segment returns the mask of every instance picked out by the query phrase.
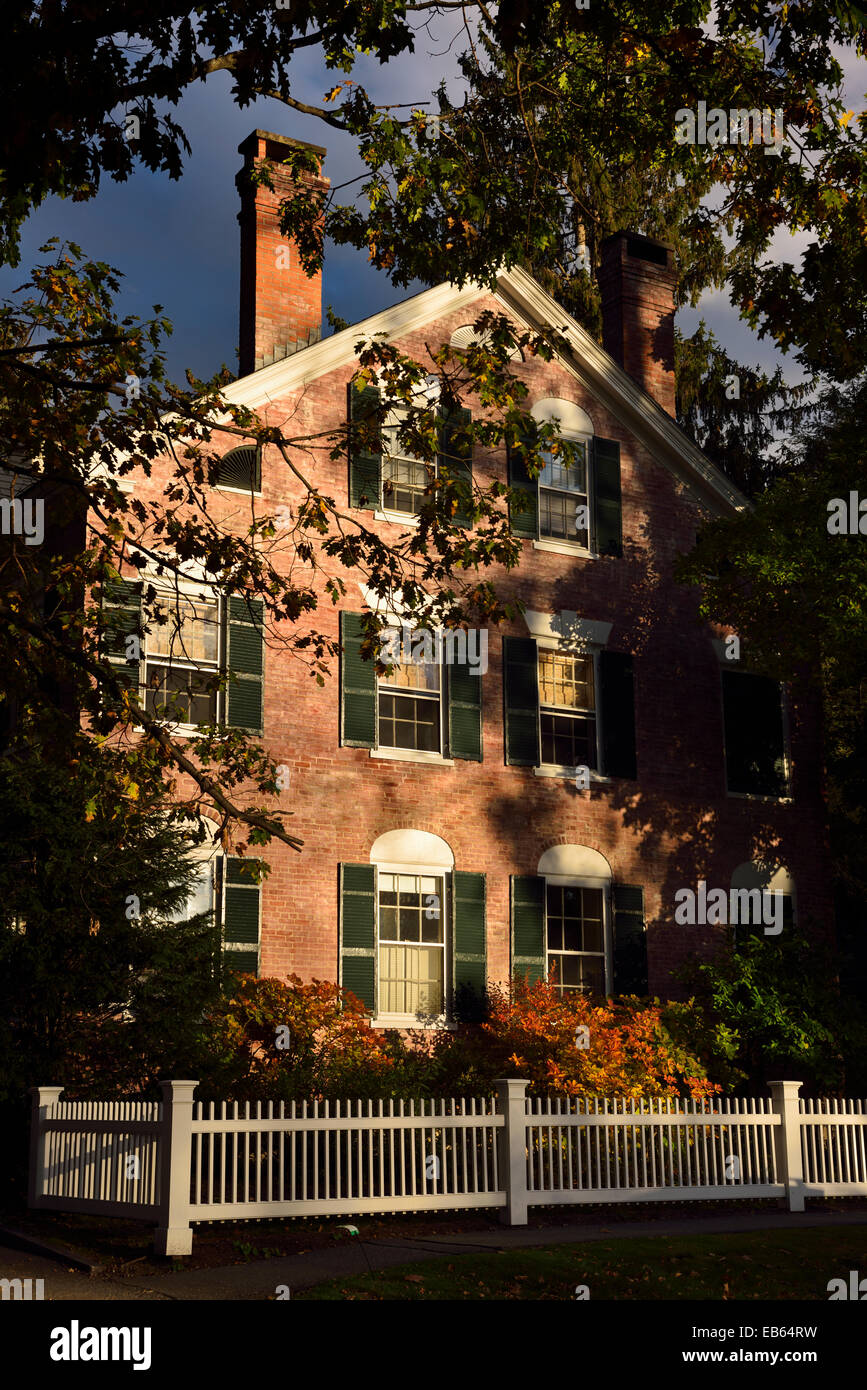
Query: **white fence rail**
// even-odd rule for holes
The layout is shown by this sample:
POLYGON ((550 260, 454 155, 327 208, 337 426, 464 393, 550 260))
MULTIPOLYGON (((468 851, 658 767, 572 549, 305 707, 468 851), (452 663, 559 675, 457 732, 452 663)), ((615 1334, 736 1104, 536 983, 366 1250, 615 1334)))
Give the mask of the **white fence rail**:
POLYGON ((509 1224, 526 1224, 528 1206, 632 1201, 776 1197, 803 1211, 805 1196, 867 1195, 867 1102, 798 1099, 799 1082, 771 1082, 771 1098, 691 1100, 528 1098, 524 1080, 501 1079, 494 1098, 288 1103, 194 1103, 195 1081, 162 1082, 163 1102, 61 1102, 59 1087, 34 1088, 29 1203, 35 1207, 147 1219, 157 1224, 155 1247, 160 1254, 188 1255, 192 1248, 191 1222, 496 1207, 509 1224))

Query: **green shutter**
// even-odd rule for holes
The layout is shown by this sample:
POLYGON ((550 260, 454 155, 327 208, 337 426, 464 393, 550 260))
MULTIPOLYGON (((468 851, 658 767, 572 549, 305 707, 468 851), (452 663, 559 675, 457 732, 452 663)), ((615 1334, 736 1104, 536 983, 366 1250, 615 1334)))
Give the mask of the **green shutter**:
POLYGON ((259 963, 258 951, 232 951, 224 950, 223 955, 223 961, 224 969, 228 971, 258 975, 259 963))
POLYGON ((482 1008, 486 987, 486 879, 484 874, 455 871, 453 899, 453 976, 454 998, 458 1006, 456 1011, 464 1021, 470 1021, 467 1015, 474 1008, 482 1008))
POLYGON ((482 685, 483 677, 479 674, 473 674, 473 670, 480 671, 479 667, 472 668, 467 664, 452 663, 447 666, 449 687, 449 754, 453 758, 482 762, 482 685))
POLYGON ((505 719, 505 760, 508 765, 537 766, 539 761, 539 713, 537 648, 534 639, 506 637, 503 643, 505 719))
POLYGON ((374 748, 376 740, 376 679, 374 659, 363 660, 360 654, 362 639, 362 615, 343 611, 340 616, 341 644, 341 743, 346 746, 374 748))
POLYGON ((444 469, 467 493, 465 504, 459 503, 454 519, 455 523, 464 527, 471 526, 472 488, 472 440, 461 436, 473 420, 471 411, 463 407, 458 407, 446 414, 441 409, 440 420, 440 451, 438 455, 438 467, 441 473, 444 469))
POLYGON ((349 444, 349 498, 351 506, 375 510, 379 507, 380 499, 382 459, 381 437, 377 414, 382 395, 376 386, 361 386, 352 381, 349 387, 349 417, 351 426, 349 444), (361 424, 366 438, 362 441, 355 437, 361 424))
POLYGON ((513 534, 518 537, 536 539, 538 534, 538 483, 536 478, 531 478, 528 471, 522 444, 529 441, 529 436, 523 436, 515 446, 508 449, 508 481, 510 487, 520 493, 529 505, 519 511, 516 506, 509 506, 510 524, 513 534))
POLYGON ((227 694, 227 723, 230 726, 261 734, 263 727, 263 605, 262 600, 231 597, 228 602, 227 641, 227 667, 230 677, 227 694))
POLYGON ((245 973, 258 974, 261 888, 242 872, 245 861, 238 858, 226 858, 222 898, 222 936, 226 946, 243 946, 243 950, 223 949, 224 968, 245 973))
POLYGON ((545 897, 545 879, 538 876, 522 876, 516 875, 511 877, 511 918, 512 976, 527 976, 531 984, 546 978, 545 897))
POLYGON ((376 1010, 376 931, 375 866, 369 865, 341 864, 340 870, 339 968, 341 985, 359 998, 373 1014, 376 1010))
POLYGON ((613 885, 612 902, 614 918, 614 995, 634 994, 644 996, 648 991, 648 973, 646 931, 644 912, 644 893, 641 887, 613 885))
POLYGON ((598 437, 593 440, 593 474, 595 526, 595 547, 598 554, 622 556, 622 513, 620 447, 619 442, 598 437))
POLYGON ((727 791, 732 792, 780 797, 786 792, 781 686, 769 678, 746 672, 722 670, 727 791))
POLYGON ((603 771, 606 776, 635 779, 637 775, 634 700, 633 659, 631 655, 606 650, 600 653, 600 673, 603 746, 603 771))
POLYGON ((133 635, 139 638, 141 656, 142 652, 141 598, 142 582, 119 578, 115 580, 105 580, 103 587, 101 635, 102 654, 111 664, 117 678, 124 687, 137 694, 140 680, 140 657, 127 657, 127 637, 133 635))

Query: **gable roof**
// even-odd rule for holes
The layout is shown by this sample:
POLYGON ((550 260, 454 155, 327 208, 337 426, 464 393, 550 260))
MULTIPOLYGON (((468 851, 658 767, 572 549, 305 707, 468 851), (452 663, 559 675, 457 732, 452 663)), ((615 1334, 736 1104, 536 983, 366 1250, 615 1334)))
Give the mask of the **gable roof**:
POLYGON ((723 516, 749 507, 749 501, 718 467, 709 460, 665 412, 563 308, 522 268, 499 271, 495 290, 471 281, 462 287, 444 283, 426 290, 230 384, 223 393, 230 401, 256 409, 303 387, 327 372, 356 361, 355 346, 360 339, 383 334, 392 340, 490 294, 499 300, 505 311, 531 331, 559 330, 568 344, 568 350, 555 356, 562 366, 632 434, 711 510, 723 516))

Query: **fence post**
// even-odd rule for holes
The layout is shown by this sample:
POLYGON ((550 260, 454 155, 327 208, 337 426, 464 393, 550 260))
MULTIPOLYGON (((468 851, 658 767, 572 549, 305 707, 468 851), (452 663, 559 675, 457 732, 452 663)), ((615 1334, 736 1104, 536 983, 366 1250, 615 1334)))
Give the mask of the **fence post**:
POLYGON ((527 1225, 527 1197, 526 1094, 527 1080, 499 1078, 495 1082, 497 1089, 497 1109, 504 1117, 504 1125, 499 1131, 499 1158, 500 1180, 505 1188, 507 1206, 499 1212, 502 1224, 527 1225))
POLYGON ((192 1231, 189 1224, 190 1210, 191 1155, 193 1094, 199 1082, 190 1080, 161 1082, 163 1112, 160 1139, 159 1175, 160 1179, 160 1216, 154 1243, 155 1252, 168 1257, 192 1254, 192 1231))
POLYGON ((45 1111, 56 1103, 64 1088, 55 1086, 28 1088, 32 1098, 30 1147, 30 1160, 28 1180, 28 1207, 41 1207, 46 1174, 48 1144, 49 1136, 44 1128, 45 1111))
POLYGON ((775 1128, 775 1138, 777 1170, 786 1187, 786 1199, 789 1211, 805 1211, 804 1180, 802 1153, 800 1108, 798 1096, 802 1083, 795 1081, 774 1081, 768 1083, 773 1099, 774 1109, 781 1119, 780 1125, 775 1128))

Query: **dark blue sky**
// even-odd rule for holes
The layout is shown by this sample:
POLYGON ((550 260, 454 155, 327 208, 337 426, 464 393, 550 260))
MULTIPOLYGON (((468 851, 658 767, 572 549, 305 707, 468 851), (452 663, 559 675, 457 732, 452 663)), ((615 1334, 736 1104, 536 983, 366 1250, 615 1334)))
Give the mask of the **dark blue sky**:
MULTIPOLYGON (((153 303, 160 303, 176 329, 166 348, 170 375, 181 382, 187 365, 199 376, 209 376, 224 363, 237 371, 239 272, 238 198, 234 180, 241 163, 236 147, 255 128, 264 128, 328 147, 324 171, 335 185, 363 171, 352 140, 313 117, 302 115, 273 100, 262 100, 242 111, 231 100, 231 76, 219 72, 189 92, 174 113, 193 146, 180 181, 139 169, 126 184, 105 180, 97 198, 85 204, 51 199, 33 214, 24 229, 20 267, 0 267, 0 295, 6 296, 27 277, 28 268, 38 260, 38 246, 54 234, 78 243, 90 258, 109 262, 124 273, 120 312, 150 317, 153 303)), ((447 42, 421 33, 417 53, 383 66, 361 59, 354 75, 382 102, 423 102, 443 76, 457 98, 453 57, 447 42)), ((323 303, 353 322, 422 288, 395 289, 386 276, 371 269, 363 252, 329 246, 326 251, 323 303)), ((744 362, 770 366, 780 359, 791 381, 800 379, 796 368, 741 324, 724 295, 706 295, 698 311, 682 311, 678 321, 685 332, 691 331, 702 314, 723 344, 744 362)), ((340 80, 340 74, 328 74, 315 57, 305 55, 295 67, 295 96, 311 104, 320 103, 323 91, 340 80)), ((862 110, 866 64, 847 53, 847 87, 850 104, 862 110)), ((804 245, 783 233, 778 242, 781 258, 791 259, 804 245)))

